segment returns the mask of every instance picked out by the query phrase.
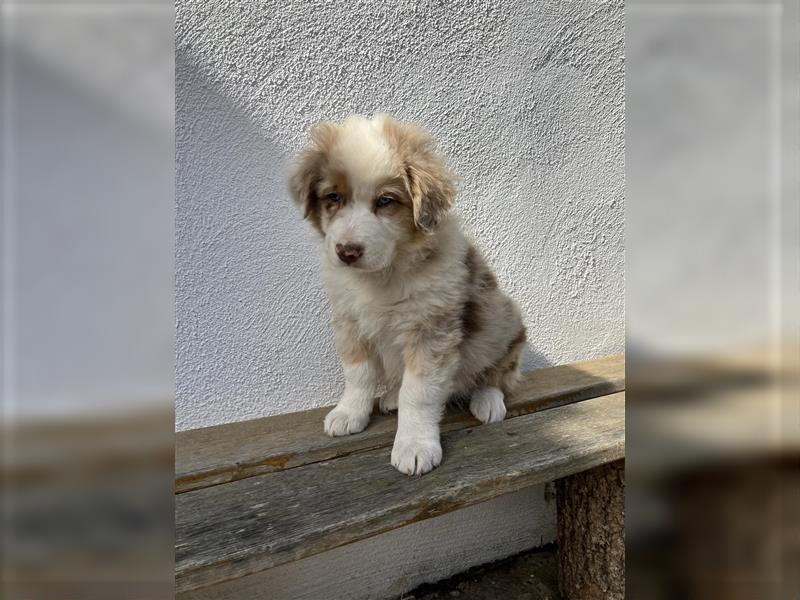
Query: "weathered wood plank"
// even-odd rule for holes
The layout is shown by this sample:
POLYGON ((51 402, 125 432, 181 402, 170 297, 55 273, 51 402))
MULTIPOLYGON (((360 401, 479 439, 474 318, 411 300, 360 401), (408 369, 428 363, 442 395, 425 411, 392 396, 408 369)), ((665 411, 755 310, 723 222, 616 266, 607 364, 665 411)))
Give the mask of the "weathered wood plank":
MULTIPOLYGON (((396 416, 375 415, 367 429, 358 435, 332 438, 323 435, 322 424, 325 414, 330 410, 329 406, 313 410, 181 432, 176 435, 175 467, 176 473, 175 488, 178 493, 322 461, 364 450, 386 447, 392 443, 396 426, 396 416)), ((624 389, 624 354, 610 357, 543 369, 528 373, 514 398, 508 398, 508 417, 513 417, 619 391, 624 389)), ((474 426, 477 422, 465 411, 451 411, 445 418, 442 430, 451 431, 474 426)))
POLYGON ((176 496, 176 584, 178 592, 195 589, 240 577, 467 506, 534 484, 551 481, 624 457, 624 393, 616 393, 488 425, 448 433, 443 436, 444 462, 437 470, 416 479, 403 476, 389 465, 390 449, 384 448, 190 492, 176 496))
POLYGON ((546 484, 538 484, 449 513, 243 577, 176 595, 179 600, 346 600, 407 599, 409 591, 423 584, 442 580, 475 566, 487 563, 556 541, 556 498, 550 493, 545 493, 546 484), (331 576, 340 573, 347 576, 331 576))

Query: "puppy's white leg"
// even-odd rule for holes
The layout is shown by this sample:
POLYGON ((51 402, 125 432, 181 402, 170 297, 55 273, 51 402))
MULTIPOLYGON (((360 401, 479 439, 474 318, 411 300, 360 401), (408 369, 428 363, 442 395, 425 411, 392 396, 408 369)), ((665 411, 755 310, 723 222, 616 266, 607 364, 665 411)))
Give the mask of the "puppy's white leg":
POLYGON ((391 455, 391 464, 401 472, 408 475, 421 475, 431 470, 440 464, 442 457, 439 424, 450 387, 439 378, 428 375, 419 375, 406 370, 400 387, 399 398, 398 427, 391 455))
POLYGON ((367 426, 374 401, 379 375, 376 365, 372 361, 368 360, 360 363, 349 365, 344 365, 345 381, 345 389, 343 395, 335 408, 328 413, 324 421, 324 432, 331 436, 341 436, 360 432, 367 426))
POLYGON ((504 420, 506 413, 506 408, 504 402, 504 395, 502 391, 495 387, 484 387, 476 390, 472 393, 470 403, 470 413, 483 423, 492 423, 504 420))

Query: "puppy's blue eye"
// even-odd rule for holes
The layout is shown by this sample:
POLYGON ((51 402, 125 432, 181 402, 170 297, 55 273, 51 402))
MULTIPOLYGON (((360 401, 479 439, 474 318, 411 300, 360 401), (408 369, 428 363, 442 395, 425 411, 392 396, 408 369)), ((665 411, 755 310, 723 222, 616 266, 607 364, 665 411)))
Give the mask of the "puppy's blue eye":
POLYGON ((341 196, 339 194, 335 193, 330 193, 326 195, 326 200, 331 203, 335 204, 339 204, 342 200, 341 196))
POLYGON ((382 207, 386 206, 394 201, 394 200, 391 196, 383 195, 378 198, 376 203, 378 207, 382 207))

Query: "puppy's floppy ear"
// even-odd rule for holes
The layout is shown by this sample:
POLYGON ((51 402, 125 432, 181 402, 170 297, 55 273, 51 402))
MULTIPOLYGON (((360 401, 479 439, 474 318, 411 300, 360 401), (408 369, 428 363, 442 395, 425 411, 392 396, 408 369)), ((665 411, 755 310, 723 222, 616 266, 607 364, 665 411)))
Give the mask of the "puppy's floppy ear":
POLYGON ((293 171, 289 179, 289 191, 294 201, 303 209, 304 217, 309 219, 316 228, 321 230, 319 210, 319 200, 317 196, 316 187, 322 177, 322 170, 330 148, 333 144, 336 134, 336 125, 329 123, 321 123, 313 127, 310 133, 311 144, 300 153, 293 171))
POLYGON ((388 140, 398 153, 404 163, 406 176, 413 207, 414 218, 417 228, 426 232, 433 231, 445 215, 453 207, 456 192, 455 177, 446 167, 442 158, 436 153, 434 140, 426 131, 412 124, 402 123, 384 115, 384 130, 388 140))

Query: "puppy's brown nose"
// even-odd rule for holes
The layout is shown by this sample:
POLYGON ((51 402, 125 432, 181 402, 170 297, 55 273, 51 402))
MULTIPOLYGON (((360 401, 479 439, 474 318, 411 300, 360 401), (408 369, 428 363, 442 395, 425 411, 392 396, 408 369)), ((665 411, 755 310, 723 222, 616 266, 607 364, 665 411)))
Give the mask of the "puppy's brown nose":
POLYGON ((358 260, 363 254, 363 245, 347 242, 349 243, 341 244, 337 243, 335 247, 337 254, 341 261, 348 265, 358 260))

